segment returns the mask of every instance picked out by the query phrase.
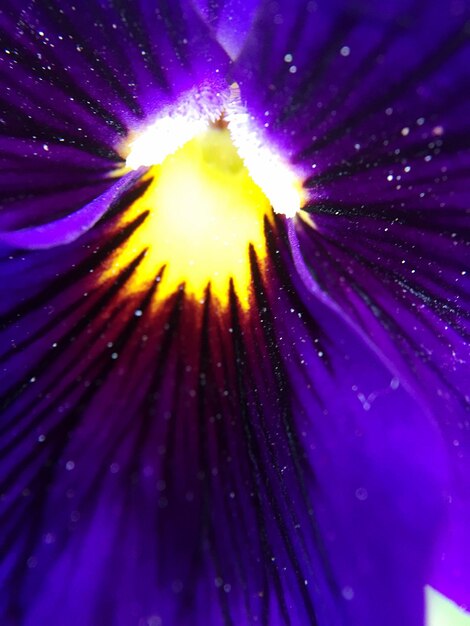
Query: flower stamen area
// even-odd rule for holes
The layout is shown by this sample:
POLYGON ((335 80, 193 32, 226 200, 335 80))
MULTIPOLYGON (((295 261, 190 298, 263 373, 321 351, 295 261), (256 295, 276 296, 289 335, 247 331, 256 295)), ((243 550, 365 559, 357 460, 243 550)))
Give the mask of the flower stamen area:
POLYGON ((123 218, 122 227, 136 219, 141 213, 148 212, 146 220, 116 253, 103 278, 115 276, 143 250, 147 253, 128 283, 127 289, 133 292, 142 291, 165 267, 157 294, 159 299, 169 297, 183 284, 186 293, 199 300, 203 299, 208 284, 212 295, 224 306, 228 301, 230 279, 233 279, 235 290, 242 305, 248 307, 251 277, 248 247, 252 244, 261 263, 266 255, 266 245, 264 233, 264 218, 271 213, 270 203, 261 189, 255 184, 232 142, 231 136, 227 128, 210 124, 206 130, 165 158, 161 164, 151 167, 146 176, 150 182, 144 194, 134 202, 123 218))

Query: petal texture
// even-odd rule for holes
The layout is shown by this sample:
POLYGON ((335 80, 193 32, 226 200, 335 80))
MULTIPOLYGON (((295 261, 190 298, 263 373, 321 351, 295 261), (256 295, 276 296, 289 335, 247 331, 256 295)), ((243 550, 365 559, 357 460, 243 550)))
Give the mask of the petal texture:
POLYGON ((113 175, 120 174, 133 135, 151 122, 160 111, 174 103, 186 91, 202 86, 223 84, 229 61, 226 54, 210 35, 207 27, 187 2, 105 2, 93 1, 84 9, 62 2, 5 3, 0 14, 0 30, 3 44, 0 59, 0 74, 4 90, 0 105, 1 212, 0 230, 12 231, 57 220, 79 209, 96 198, 113 184, 113 175))
POLYGON ((470 476, 469 363, 470 250, 468 169, 470 164, 468 147, 470 110, 469 89, 469 12, 463 3, 387 2, 376 8, 367 3, 281 3, 264 2, 233 72, 245 100, 266 136, 303 174, 310 196, 306 214, 296 219, 300 271, 314 292, 349 320, 384 360, 431 410, 446 442, 455 481, 449 497, 450 532, 438 552, 438 572, 429 582, 468 607, 470 548, 468 540, 470 476))
POLYGON ((214 2, 213 0, 194 0, 194 4, 215 35, 217 40, 227 52, 232 59, 235 59, 243 48, 246 38, 250 33, 253 22, 260 7, 260 0, 228 0, 214 2))
POLYGON ((181 291, 155 309, 154 303, 164 268, 155 268, 155 282, 143 293, 126 297, 125 286, 146 253, 141 249, 115 280, 102 284, 95 280, 112 251, 145 222, 145 213, 122 231, 117 208, 94 228, 67 247, 11 255, 8 264, 26 267, 41 289, 31 295, 26 279, 19 283, 15 301, 2 315, 2 362, 9 375, 3 382, 1 444, 3 551, 1 609, 5 624, 168 624, 201 625, 249 624, 390 625, 416 626, 423 619, 423 587, 433 541, 442 517, 441 490, 446 487, 445 455, 431 419, 353 331, 310 294, 294 269, 283 220, 266 222, 269 258, 263 265, 251 250, 253 290, 251 311, 243 311, 231 286, 229 309, 219 308, 208 293, 201 304, 181 291), (392 595, 394 603, 384 616, 383 606, 392 595))
POLYGON ((0 621, 8 626, 135 626, 319 625, 324 626, 420 626, 424 622, 423 586, 430 582, 463 603, 467 589, 468 437, 468 243, 465 132, 467 105, 466 16, 459 3, 386 3, 378 9, 365 3, 263 2, 115 2, 88 3, 85 9, 61 2, 8 3, 0 15, 4 51, 0 69, 7 91, 1 104, 0 359, 5 375, 0 382, 0 621), (138 246, 112 279, 100 280, 114 255, 149 218, 145 210, 127 223, 119 219, 145 190, 139 173, 124 175, 122 167, 130 138, 188 90, 201 85, 215 91, 237 81, 244 103, 270 142, 302 173, 312 201, 293 223, 271 215, 266 219, 267 259, 249 249, 252 287, 249 311, 240 304, 233 283, 227 285, 229 306, 221 308, 208 285, 204 298, 195 301, 183 284, 170 298, 158 298, 167 267, 155 267, 153 279, 139 292, 126 290, 149 250, 138 246))

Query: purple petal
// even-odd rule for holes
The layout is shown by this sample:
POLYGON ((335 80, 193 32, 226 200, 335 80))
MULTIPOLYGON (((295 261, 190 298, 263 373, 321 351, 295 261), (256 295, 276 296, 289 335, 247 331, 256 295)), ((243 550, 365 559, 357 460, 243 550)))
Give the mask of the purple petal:
POLYGON ((56 221, 38 226, 9 232, 0 232, 0 242, 5 243, 10 246, 25 249, 41 249, 68 244, 76 240, 96 224, 110 208, 118 200, 132 187, 145 172, 145 167, 135 171, 129 172, 112 185, 108 190, 76 212, 56 221))
POLYGON ((442 514, 442 492, 447 486, 446 459, 432 420, 353 331, 308 293, 291 260, 282 222, 267 227, 269 257, 263 270, 252 253, 254 295, 250 312, 242 312, 232 291, 228 311, 215 308, 209 293, 203 305, 182 291, 156 307, 158 281, 140 295, 127 296, 124 287, 145 253, 135 249, 135 260, 114 280, 103 285, 96 281, 108 257, 143 220, 123 233, 115 216, 65 247, 24 253, 23 262, 42 289, 31 295, 28 283, 21 281, 16 299, 2 317, 2 360, 10 375, 2 384, 3 418, 0 433, 3 485, 2 516, 7 558, 0 569, 5 590, 0 606, 4 618, 28 626, 39 623, 93 624, 180 623, 191 625, 237 623, 351 625, 415 626, 423 621, 423 587, 442 514), (384 614, 383 606, 392 595, 395 601, 384 614))
POLYGON ((292 163, 305 173, 305 185, 311 193, 308 215, 296 220, 298 266, 309 288, 355 328, 382 359, 428 407, 439 426, 453 468, 448 507, 449 528, 436 555, 437 569, 428 581, 465 606, 469 606, 470 547, 466 531, 470 517, 470 433, 468 385, 470 374, 469 351, 470 313, 470 232, 468 226, 468 202, 470 195, 467 172, 470 162, 468 139, 470 130, 468 12, 464 4, 387 2, 379 10, 369 5, 293 3, 281 2, 263 4, 233 73, 241 88, 242 97, 268 137, 292 163))
POLYGON ((78 7, 67 2, 8 4, 0 13, 0 78, 4 87, 0 102, 0 230, 15 230, 57 220, 78 210, 108 189, 110 176, 123 164, 133 134, 152 122, 163 108, 176 102, 186 91, 204 85, 224 85, 229 59, 196 12, 187 2, 158 3, 140 2, 109 3, 94 0, 85 7, 78 7))
POLYGON ((0 614, 4 624, 188 624, 316 624, 320 626, 417 626, 423 623, 423 585, 433 579, 452 596, 463 598, 468 569, 463 567, 466 511, 465 400, 468 288, 460 283, 461 261, 468 262, 464 213, 466 190, 459 170, 468 164, 461 150, 462 95, 465 84, 458 6, 439 3, 411 10, 406 2, 361 10, 340 4, 288 3, 264 3, 254 19, 250 2, 238 17, 229 2, 218 12, 199 1, 200 20, 189 3, 94 3, 83 10, 61 3, 6 10, 0 20, 8 50, 0 69, 10 90, 2 117, 12 134, 1 144, 7 164, 2 229, 16 232, 16 244, 50 249, 0 252, 1 313, 2 417, 0 428, 2 550, 0 614), (229 310, 219 311, 208 294, 202 305, 183 291, 154 307, 164 268, 155 267, 155 281, 141 294, 129 296, 125 286, 145 255, 143 248, 113 281, 98 281, 112 255, 146 219, 145 212, 123 229, 116 218, 138 192, 126 178, 109 188, 109 176, 121 163, 128 132, 145 126, 158 111, 196 83, 223 84, 229 63, 214 37, 240 58, 230 80, 238 80, 248 107, 282 151, 309 174, 317 163, 319 176, 308 180, 316 195, 311 207, 317 230, 298 220, 294 230, 299 242, 294 266, 282 220, 267 228, 270 254, 265 270, 252 254, 253 310, 242 312, 232 291, 229 310), (405 155, 413 167, 413 189, 402 196, 383 181, 405 155), (237 47, 223 35, 230 18, 236 16, 237 47), (404 274, 401 259, 420 268, 417 279, 404 274), (378 238, 385 221, 398 231, 378 238), (106 220, 98 220, 118 200, 106 220), (310 291, 312 267, 316 293, 310 291))
POLYGON ((215 3, 210 0, 194 0, 194 4, 211 29, 217 40, 227 52, 232 59, 235 59, 243 48, 246 38, 250 32, 254 20, 261 3, 260 0, 227 0, 215 3))

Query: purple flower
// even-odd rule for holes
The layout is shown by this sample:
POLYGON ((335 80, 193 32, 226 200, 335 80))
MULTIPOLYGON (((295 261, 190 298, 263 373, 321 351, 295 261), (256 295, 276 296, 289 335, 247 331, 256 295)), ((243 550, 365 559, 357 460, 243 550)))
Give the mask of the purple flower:
POLYGON ((5 1, 0 10, 1 63, 0 377, 0 623, 4 626, 424 626, 424 589, 430 586, 467 609, 470 605, 469 356, 470 255, 469 240, 469 11, 461 0, 328 1, 96 0, 73 3, 60 0, 5 1))

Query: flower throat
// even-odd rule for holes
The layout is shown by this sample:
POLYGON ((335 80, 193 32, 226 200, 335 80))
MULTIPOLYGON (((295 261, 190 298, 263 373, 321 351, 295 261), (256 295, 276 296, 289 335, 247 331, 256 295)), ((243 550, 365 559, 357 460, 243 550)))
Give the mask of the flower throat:
POLYGON ((259 187, 255 184, 232 142, 230 132, 221 125, 208 127, 206 131, 192 139, 158 165, 152 166, 145 177, 150 183, 143 195, 138 198, 124 215, 119 225, 123 227, 145 211, 149 214, 144 222, 113 256, 102 278, 106 280, 114 277, 145 249, 146 255, 127 283, 128 292, 135 293, 145 290, 165 267, 157 292, 157 300, 165 299, 183 285, 185 293, 201 301, 209 284, 212 296, 224 307, 228 301, 230 279, 233 279, 235 290, 242 306, 248 308, 251 280, 249 249, 251 243, 261 261, 266 256, 266 244, 264 234, 264 217, 271 212, 270 202, 259 187))

